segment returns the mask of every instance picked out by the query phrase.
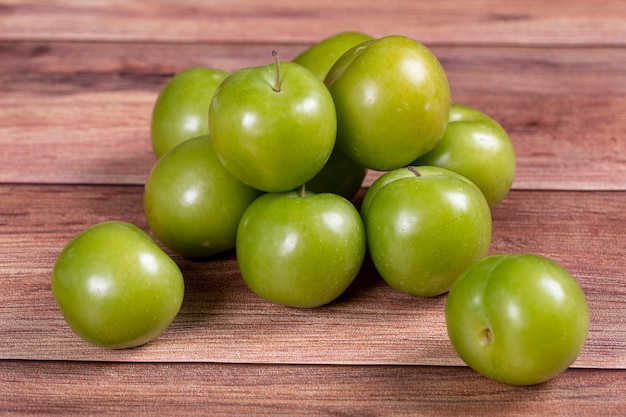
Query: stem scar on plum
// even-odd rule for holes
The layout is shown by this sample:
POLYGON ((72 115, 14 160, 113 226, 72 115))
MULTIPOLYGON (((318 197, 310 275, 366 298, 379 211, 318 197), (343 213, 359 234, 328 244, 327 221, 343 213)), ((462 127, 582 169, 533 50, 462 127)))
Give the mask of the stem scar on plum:
POLYGON ((490 345, 493 340, 493 335, 490 328, 489 327, 485 327, 479 334, 480 342, 484 345, 490 345))
POLYGON ((280 92, 281 90, 280 66, 280 64, 279 55, 277 50, 273 50, 272 52, 272 56, 274 57, 276 69, 276 73, 275 84, 273 88, 274 92, 280 92))

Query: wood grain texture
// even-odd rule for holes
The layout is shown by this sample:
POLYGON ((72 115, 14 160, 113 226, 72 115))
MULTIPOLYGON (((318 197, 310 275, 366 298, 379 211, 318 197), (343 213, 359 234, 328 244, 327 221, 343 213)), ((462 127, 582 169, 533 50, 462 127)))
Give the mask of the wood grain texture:
POLYGON ((165 40, 171 42, 257 42, 290 41, 311 42, 341 30, 361 30, 377 36, 401 33, 433 43, 594 44, 624 44, 626 40, 626 7, 621 0, 603 1, 601 5, 586 0, 564 1, 527 0, 523 2, 504 2, 497 0, 485 0, 469 3, 459 0, 443 0, 435 2, 404 0, 375 1, 327 0, 288 2, 281 0, 245 0, 223 1, 164 0, 145 2, 108 1, 87 3, 73 0, 51 2, 41 1, 3 0, 0 5, 0 39, 20 39, 146 41, 165 40))
POLYGON ((555 414, 567 416, 584 415, 621 416, 626 405, 626 371, 604 370, 569 370, 545 384, 529 387, 505 386, 482 377, 467 368, 404 366, 344 366, 298 365, 269 366, 263 365, 201 364, 145 364, 2 361, 0 365, 0 414, 42 415, 144 415, 227 416, 232 415, 313 416, 433 416, 450 415, 519 416, 542 415, 542 410, 556 410, 555 414))
MULTIPOLYGON (((143 184, 155 160, 151 150, 149 127, 152 107, 160 89, 173 74, 188 67, 201 65, 232 70, 250 65, 261 65, 269 61, 268 46, 248 44, 234 45, 104 44, 78 43, 0 42, 0 170, 0 181, 26 183, 68 183, 143 184)), ((500 122, 509 133, 517 152, 517 171, 513 188, 518 189, 589 190, 626 190, 626 150, 623 138, 626 126, 623 110, 626 104, 626 47, 574 48, 475 46, 470 47, 439 46, 432 49, 442 62, 450 80, 454 101, 479 108, 500 122)), ((306 45, 278 45, 286 59, 293 57, 306 45)), ((368 186, 380 173, 370 172, 364 185, 368 186)))
MULTIPOLYGON (((0 0, 0 415, 347 415, 370 416, 446 415, 538 415, 622 416, 626 407, 626 286, 624 252, 626 245, 626 117, 626 3, 620 0, 435 1, 269 0, 44 1, 0 0), (50 273, 61 248, 74 236, 95 222, 114 219, 129 221, 148 231, 142 208, 142 187, 154 162, 149 139, 150 112, 160 89, 173 74, 191 66, 212 66, 229 70, 267 63, 274 48, 287 60, 323 37, 344 30, 360 30, 376 36, 399 33, 424 42, 439 57, 450 80, 454 102, 475 106, 498 120, 510 134, 519 157, 513 190, 495 211, 492 253, 522 252, 543 254, 557 260, 575 276, 588 297, 592 323, 587 344, 573 367, 547 383, 532 387, 511 387, 483 378, 463 365, 446 338, 443 311, 445 296, 419 300, 387 287, 368 260, 353 286, 336 302, 316 310, 289 309, 268 303, 251 294, 240 278, 233 251, 207 260, 186 260, 170 252, 186 276, 186 297, 178 318, 159 338, 140 348, 112 352, 88 345, 71 332, 54 302, 50 289, 50 273)), ((367 187, 381 174, 371 171, 363 184, 367 187)), ((354 201, 358 206, 365 190, 354 201)))
MULTIPOLYGON (((7 277, 0 282, 3 302, 0 306, 0 341, 0 358, 72 360, 267 363, 462 365, 447 338, 444 316, 445 296, 428 299, 409 296, 387 287, 368 260, 352 286, 339 300, 314 310, 288 308, 266 302, 249 291, 240 277, 233 252, 202 260, 185 259, 169 252, 179 264, 186 280, 186 294, 181 312, 170 328, 153 343, 137 349, 113 351, 92 347, 71 333, 55 304, 49 286, 54 261, 65 244, 78 233, 93 223, 112 219, 128 221, 148 230, 142 207, 142 186, 74 186, 0 185, 0 248, 6 256, 0 263, 0 274, 7 277)), ((574 366, 581 367, 626 369, 626 288, 621 267, 623 243, 626 227, 623 209, 626 203, 626 192, 562 192, 556 193, 513 191, 494 213, 492 253, 536 253, 550 257, 560 263, 576 277, 588 297, 591 319, 590 335, 586 346, 574 366)), ((359 206, 364 190, 354 201, 359 206)))

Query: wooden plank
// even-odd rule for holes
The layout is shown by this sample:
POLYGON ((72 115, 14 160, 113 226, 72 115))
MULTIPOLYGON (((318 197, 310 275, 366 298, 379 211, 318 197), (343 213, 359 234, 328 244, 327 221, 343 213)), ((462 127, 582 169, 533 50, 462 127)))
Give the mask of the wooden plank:
MULTIPOLYGON (((149 126, 152 107, 160 89, 172 74, 190 66, 203 65, 233 70, 248 65, 259 65, 268 62, 268 46, 248 44, 183 45, 134 43, 126 44, 101 43, 95 51, 92 43, 71 43, 5 42, 0 44, 0 174, 0 182, 25 183, 82 183, 143 184, 154 161, 149 138, 149 126)), ((517 189, 579 189, 626 190, 626 150, 622 138, 626 123, 622 115, 626 102, 626 48, 566 48, 437 46, 433 48, 448 73, 455 101, 479 108, 501 122, 512 138, 518 155, 518 169, 513 187, 517 189)), ((295 56, 305 45, 280 44, 285 60, 295 56)), ((371 172, 364 183, 367 187, 380 174, 371 172)))
POLYGON ((556 409, 560 415, 600 415, 609 417, 622 415, 626 402, 626 371, 570 369, 547 383, 529 387, 513 387, 491 381, 466 368, 452 368, 409 366, 266 366, 262 365, 202 364, 143 364, 3 361, 0 365, 0 413, 28 415, 200 415, 223 416, 234 415, 355 415, 364 416, 385 415, 402 416, 427 415, 448 416, 471 415, 545 415, 556 409))
POLYGON ((436 2, 422 2, 407 0, 375 1, 326 0, 293 2, 284 0, 267 0, 262 2, 251 0, 220 1, 166 0, 147 2, 79 2, 68 0, 53 2, 39 1, 3 0, 0 4, 0 39, 9 40, 19 39, 149 41, 192 42, 238 41, 263 43, 292 41, 313 42, 332 33, 343 30, 361 30, 377 36, 399 33, 424 39, 430 43, 579 44, 624 44, 626 40, 626 8, 621 1, 604 1, 601 6, 585 0, 565 1, 528 0, 523 2, 502 2, 498 0, 481 0, 470 5, 456 0, 444 0, 436 2))
MULTIPOLYGON (((50 289, 50 274, 56 258, 65 244, 86 227, 97 222, 112 219, 125 220, 147 229, 142 207, 142 190, 141 186, 0 185, 0 282, 0 359, 40 359, 126 361, 366 364, 462 365, 447 338, 443 311, 446 296, 426 299, 411 297, 394 290, 385 284, 368 260, 356 281, 341 298, 325 307, 312 310, 301 310, 270 304, 251 293, 242 281, 232 252, 206 260, 188 260, 172 254, 186 277, 186 295, 180 314, 168 330, 155 341, 141 348, 121 351, 111 351, 89 346, 70 331, 54 302, 50 289)), ((492 253, 510 252, 543 254, 557 260, 576 277, 588 297, 592 326, 587 344, 574 366, 581 367, 626 369, 626 306, 623 302, 626 290, 623 274, 623 237, 626 232, 623 208, 626 203, 626 192, 545 192, 515 191, 493 212, 494 226, 492 253)), ((362 192, 354 202, 358 207, 362 192)))

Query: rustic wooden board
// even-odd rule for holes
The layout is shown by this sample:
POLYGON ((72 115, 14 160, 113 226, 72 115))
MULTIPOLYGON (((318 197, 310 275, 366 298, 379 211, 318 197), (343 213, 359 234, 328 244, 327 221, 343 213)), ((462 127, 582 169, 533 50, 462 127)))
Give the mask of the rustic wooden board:
POLYGON ((144 415, 227 416, 238 415, 307 416, 354 415, 362 416, 471 415, 517 416, 544 415, 545 410, 554 410, 557 415, 590 415, 621 416, 625 407, 626 371, 571 369, 545 384, 524 388, 507 386, 486 379, 466 368, 452 368, 409 366, 364 366, 285 365, 281 366, 217 364, 142 364, 2 361, 0 367, 0 414, 99 415, 144 415))
MULTIPOLYGON (((158 340, 141 348, 121 351, 111 351, 90 346, 71 333, 55 304, 49 286, 52 267, 63 246, 75 235, 91 224, 112 219, 129 221, 147 230, 142 204, 142 186, 76 186, 0 185, 0 250, 6 255, 0 262, 0 293, 4 299, 0 306, 0 339, 5 341, 0 347, 0 358, 72 360, 271 363, 383 364, 463 365, 447 339, 444 316, 445 296, 428 299, 412 297, 395 291, 385 284, 368 261, 354 284, 339 300, 325 307, 311 310, 282 307, 263 301, 247 289, 238 272, 234 253, 230 252, 207 260, 188 260, 172 254, 186 276, 186 298, 178 318, 158 340)), ((560 192, 556 193, 513 191, 494 213, 492 252, 536 253, 551 257, 562 264, 578 279, 588 298, 591 317, 590 337, 574 367, 626 368, 626 289, 621 268, 623 243, 626 227, 623 211, 626 200, 625 192, 560 192)), ((362 193, 354 201, 358 207, 362 193)))
MULTIPOLYGON (((191 66, 203 65, 233 70, 248 65, 260 65, 269 61, 267 45, 242 45, 100 44, 96 51, 91 43, 0 42, 0 162, 0 182, 143 184, 155 160, 151 150, 149 130, 152 107, 160 89, 173 74, 191 66)), ((626 190, 626 147, 622 135, 626 130, 626 119, 622 116, 626 103, 626 48, 589 48, 561 49, 541 47, 472 47, 438 46, 433 49, 447 70, 455 101, 477 107, 498 120, 508 132, 516 147, 518 168, 514 184, 515 189, 626 190)), ((306 46, 279 45, 289 59, 306 46)), ((380 173, 371 172, 364 183, 367 187, 380 173)))
POLYGON ((241 0, 221 1, 165 0, 145 2, 81 2, 66 0, 53 2, 39 1, 3 0, 0 10, 0 39, 109 40, 121 41, 138 40, 146 41, 163 40, 171 42, 226 42, 313 41, 341 30, 360 30, 379 36, 401 32, 431 42, 455 43, 574 44, 622 44, 626 38, 626 6, 619 0, 596 2, 527 0, 523 2, 504 2, 497 0, 485 0, 469 3, 457 0, 430 2, 407 0, 391 0, 383 2, 375 0, 323 0, 290 2, 282 0, 241 0))
MULTIPOLYGON (((28 415, 179 415, 590 415, 623 416, 626 405, 626 284, 625 280, 626 126, 626 2, 611 0, 500 1, 328 0, 313 1, 256 0, 56 1, 0 0, 0 414, 28 415), (91 224, 112 218, 130 221, 147 230, 141 206, 142 186, 154 162, 149 143, 149 113, 160 89, 171 75, 192 65, 214 66, 229 70, 266 63, 273 48, 286 60, 321 38, 341 30, 360 30, 376 36, 399 33, 425 42, 440 59, 450 79, 454 101, 475 106, 495 117, 509 132, 519 155, 514 190, 495 212, 492 252, 533 252, 554 258, 572 272, 587 294, 592 318, 588 342, 573 368, 549 382, 535 387, 510 387, 483 378, 462 365, 447 340, 442 316, 446 296, 418 300, 388 288, 368 263, 352 287, 335 303, 317 310, 288 309, 262 301, 247 290, 238 273, 233 251, 209 260, 193 261, 173 255, 185 273, 188 290, 179 318, 157 340, 141 348, 113 352, 90 346, 70 332, 50 294, 50 273, 58 252, 71 238, 91 224)), ((371 171, 363 185, 367 186, 380 174, 371 171)))

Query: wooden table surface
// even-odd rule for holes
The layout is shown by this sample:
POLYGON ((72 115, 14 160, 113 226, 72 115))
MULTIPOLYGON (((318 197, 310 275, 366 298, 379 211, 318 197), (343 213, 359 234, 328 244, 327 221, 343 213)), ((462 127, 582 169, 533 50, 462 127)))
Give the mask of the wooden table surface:
MULTIPOLYGON (((116 415, 383 415, 626 415, 626 138, 626 2, 577 0, 473 1, 360 0, 100 1, 40 1, 0 0, 0 414, 116 415), (287 60, 321 38, 343 30, 360 30, 375 36, 402 34, 424 42, 440 58, 451 83, 453 101, 477 107, 498 120, 509 133, 517 152, 518 169, 511 193, 493 212, 494 232, 491 253, 518 252, 543 254, 561 263, 575 276, 588 297, 591 321, 589 339, 573 367, 551 381, 533 387, 514 387, 487 380, 463 365, 446 337, 443 311, 445 296, 423 299, 403 295, 384 284, 369 261, 345 295, 328 306, 310 311, 271 305, 252 294, 241 281, 232 251, 209 260, 194 261, 174 256, 186 278, 186 296, 179 316, 158 339, 140 348, 118 351, 95 348, 75 336, 62 318, 50 291, 51 270, 61 249, 73 236, 94 223, 114 219, 128 221, 148 230, 142 207, 143 185, 155 160, 149 140, 150 112, 161 86, 177 71, 200 65, 231 70, 269 62, 272 48, 287 60)), ((358 203, 376 175, 370 172, 354 204, 358 203)))

